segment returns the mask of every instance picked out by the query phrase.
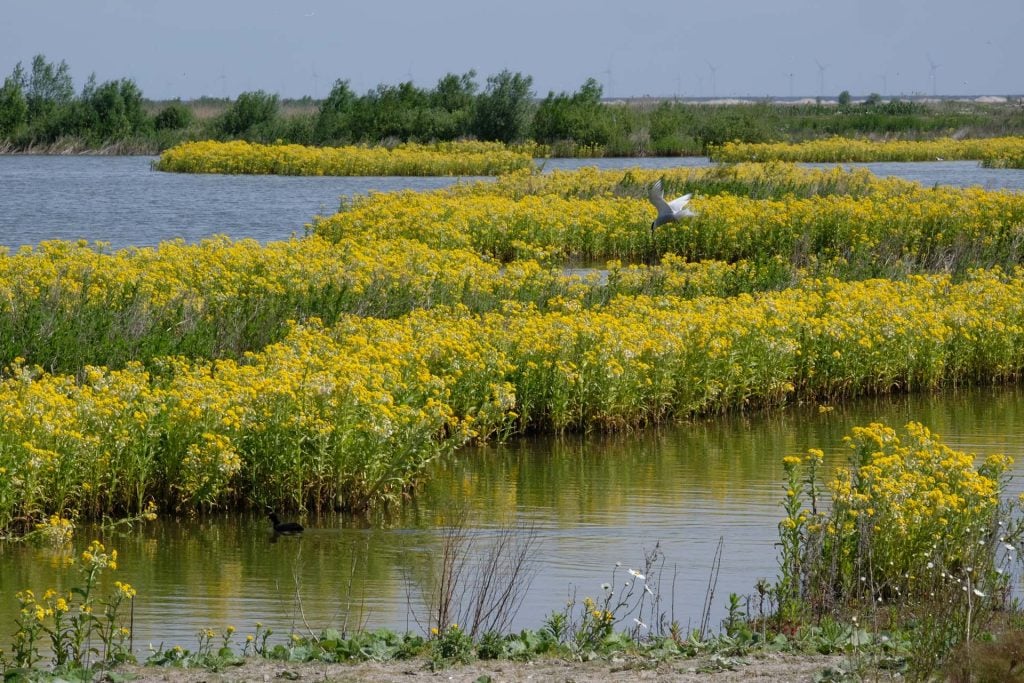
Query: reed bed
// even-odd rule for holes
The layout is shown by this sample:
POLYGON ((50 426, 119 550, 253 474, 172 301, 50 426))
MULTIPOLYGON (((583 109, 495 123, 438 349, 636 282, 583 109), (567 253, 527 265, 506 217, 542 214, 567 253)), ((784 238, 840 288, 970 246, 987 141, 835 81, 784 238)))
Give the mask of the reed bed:
POLYGON ((225 142, 204 141, 182 143, 163 152, 153 168, 160 171, 190 173, 302 175, 307 176, 481 176, 496 175, 533 166, 532 157, 528 152, 506 147, 498 143, 467 142, 426 145, 407 143, 393 148, 356 146, 336 147, 313 147, 291 144, 268 145, 238 141, 225 142))
POLYGON ((147 368, 135 363, 117 371, 88 366, 80 379, 19 364, 9 367, 0 391, 0 525, 38 513, 139 511, 150 498, 185 509, 242 504, 362 508, 398 498, 420 477, 429 461, 471 440, 487 440, 530 431, 626 429, 687 415, 780 404, 798 397, 834 400, 853 395, 1015 379, 1024 365, 1024 273, 976 272, 958 285, 947 276, 914 277, 907 281, 813 282, 781 292, 732 298, 621 297, 586 311, 573 302, 542 312, 527 304, 508 303, 503 309, 477 315, 461 307, 417 311, 393 320, 345 316, 332 328, 313 321, 294 327, 282 341, 238 360, 207 361, 165 358, 147 368))
POLYGON ((836 137, 820 140, 810 140, 798 143, 757 143, 727 142, 711 149, 710 155, 715 161, 726 162, 755 161, 830 162, 932 161, 939 160, 981 160, 990 158, 1019 157, 1024 153, 1024 137, 1011 137, 960 139, 944 138, 932 140, 891 140, 881 141, 836 137))

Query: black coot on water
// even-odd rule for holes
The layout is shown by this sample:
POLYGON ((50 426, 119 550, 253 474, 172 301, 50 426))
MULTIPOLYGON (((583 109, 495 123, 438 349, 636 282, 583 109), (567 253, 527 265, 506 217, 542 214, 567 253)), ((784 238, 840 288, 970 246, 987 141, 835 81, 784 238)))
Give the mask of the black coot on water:
POLYGON ((278 534, 296 534, 300 533, 305 529, 302 525, 296 522, 281 522, 275 512, 269 512, 269 518, 273 526, 274 532, 278 534))

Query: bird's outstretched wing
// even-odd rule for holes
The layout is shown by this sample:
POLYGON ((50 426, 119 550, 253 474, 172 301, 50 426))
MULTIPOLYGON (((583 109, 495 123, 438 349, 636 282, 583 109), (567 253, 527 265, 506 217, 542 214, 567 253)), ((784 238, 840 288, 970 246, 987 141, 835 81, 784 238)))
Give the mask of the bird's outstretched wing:
POLYGON ((692 193, 678 197, 667 204, 673 214, 677 214, 684 209, 692 198, 692 193))
POLYGON ((653 184, 649 190, 649 199, 653 205, 657 208, 659 217, 673 215, 673 208, 665 201, 661 178, 653 184))

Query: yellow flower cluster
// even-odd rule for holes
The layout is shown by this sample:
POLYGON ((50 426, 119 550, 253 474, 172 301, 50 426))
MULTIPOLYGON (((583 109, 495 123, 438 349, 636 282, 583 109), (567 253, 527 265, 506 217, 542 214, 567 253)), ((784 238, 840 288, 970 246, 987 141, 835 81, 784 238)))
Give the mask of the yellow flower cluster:
POLYGON ((978 464, 974 455, 951 449, 920 423, 908 423, 902 436, 890 427, 878 423, 855 428, 846 440, 852 451, 851 466, 841 470, 830 486, 834 504, 828 522, 834 532, 827 542, 835 545, 837 555, 848 571, 872 577, 874 582, 908 596, 925 575, 947 571, 962 579, 964 571, 976 571, 978 581, 985 567, 992 566, 991 549, 997 540, 990 537, 997 516, 1004 476, 1012 461, 1004 455, 991 456, 978 464))
POLYGON ((504 261, 528 258, 561 262, 569 258, 592 259, 639 259, 649 254, 671 252, 693 261, 715 259, 730 261, 778 256, 796 265, 837 260, 867 271, 884 266, 903 272, 939 268, 958 270, 975 265, 1016 264, 1020 227, 1024 221, 1024 195, 1012 192, 991 192, 980 189, 925 189, 915 185, 879 183, 866 195, 834 194, 764 199, 728 194, 699 197, 690 202, 699 216, 650 231, 652 211, 647 199, 606 193, 585 198, 576 197, 564 186, 559 193, 528 193, 517 198, 483 192, 447 192, 379 194, 355 201, 346 210, 317 222, 315 232, 331 240, 364 237, 417 239, 436 249, 471 249, 504 261))
POLYGON ((319 315, 330 320, 345 312, 388 317, 431 305, 465 303, 478 307, 492 307, 502 300, 554 295, 582 296, 577 286, 535 263, 523 262, 506 268, 465 249, 433 249, 418 241, 361 237, 331 243, 316 237, 261 245, 253 240, 210 239, 194 246, 172 241, 155 248, 131 249, 110 253, 83 243, 49 242, 0 258, 0 358, 9 359, 31 353, 29 360, 47 364, 52 369, 76 372, 87 363, 118 367, 129 360, 176 354, 206 357, 235 356, 279 339, 289 320, 319 315))
POLYGON ((978 190, 930 190, 836 170, 812 171, 778 164, 674 171, 665 182, 708 191, 694 201, 700 217, 659 228, 652 242, 645 184, 661 172, 522 174, 442 192, 371 196, 316 224, 317 236, 270 244, 222 239, 108 253, 89 245, 53 242, 0 257, 0 430, 0 525, 28 512, 100 514, 116 508, 143 512, 152 500, 171 507, 220 506, 254 498, 302 506, 343 503, 356 509, 399 498, 432 459, 473 439, 503 438, 520 431, 634 427, 678 415, 784 403, 795 395, 825 398, 1018 376, 1024 366, 1024 271, 968 270, 973 263, 1015 263, 1024 197, 978 190), (879 260, 896 273, 945 264, 957 274, 854 281, 804 276, 817 263, 852 264, 869 276, 879 260), (557 271, 565 257, 628 257, 668 250, 657 267, 609 263, 605 277, 564 275, 557 271))
POLYGON ((74 534, 75 525, 72 519, 65 518, 57 514, 53 514, 47 519, 36 525, 35 531, 38 533, 49 543, 57 546, 64 545, 70 542, 74 534))
POLYGON ((1013 149, 985 151, 981 158, 981 165, 985 167, 994 168, 1008 168, 1019 169, 1024 168, 1024 146, 1013 149))
POLYGON ((819 487, 817 475, 823 452, 812 448, 804 459, 793 455, 783 459, 787 490, 783 505, 786 515, 779 525, 781 546, 780 609, 789 614, 821 613, 880 604, 918 604, 934 600, 944 603, 944 609, 971 610, 971 600, 988 596, 997 601, 1009 588, 1009 579, 999 560, 1019 542, 1020 529, 1003 500, 1012 460, 1004 455, 992 455, 980 461, 973 455, 951 449, 925 426, 913 421, 905 426, 905 435, 879 422, 853 429, 846 441, 850 448, 850 464, 840 469, 826 488, 819 487), (828 494, 830 502, 826 509, 818 506, 828 494))
POLYGON ((150 371, 135 363, 121 370, 88 369, 84 381, 22 368, 0 385, 0 459, 18 475, 0 482, 18 506, 55 501, 84 508, 141 507, 150 497, 190 505, 219 505, 254 493, 311 506, 341 497, 358 507, 397 497, 432 458, 467 441, 529 429, 551 430, 631 427, 676 415, 783 402, 794 394, 837 397, 909 387, 936 387, 948 382, 1016 376, 1024 365, 1024 275, 978 272, 959 284, 947 276, 914 277, 906 281, 812 281, 782 292, 731 298, 620 297, 588 309, 568 300, 545 309, 507 301, 501 309, 476 314, 463 307, 424 309, 390 320, 346 316, 330 329, 314 321, 295 326, 281 341, 237 360, 210 361, 163 358, 150 371))
POLYGON ((632 168, 627 170, 586 167, 570 171, 557 170, 541 173, 530 170, 522 170, 506 174, 493 181, 459 184, 448 191, 457 195, 494 195, 516 199, 527 195, 550 194, 573 198, 588 198, 598 196, 628 196, 644 199, 651 183, 661 178, 669 190, 676 187, 682 192, 697 192, 705 194, 719 194, 723 192, 744 196, 758 197, 809 196, 841 193, 855 195, 911 188, 913 184, 903 180, 878 178, 865 169, 845 170, 838 166, 828 169, 809 169, 791 163, 771 162, 657 169, 632 168))
POLYGON ((922 161, 965 159, 973 160, 1009 158, 1024 159, 1024 137, 956 139, 949 138, 916 141, 902 140, 881 141, 833 137, 796 143, 752 143, 728 142, 711 150, 712 159, 723 162, 758 161, 843 162, 922 161))
POLYGON ((338 176, 399 175, 409 176, 496 175, 518 169, 533 167, 532 157, 526 153, 507 148, 498 143, 459 142, 428 145, 409 143, 392 148, 355 146, 339 147, 310 147, 292 144, 266 145, 241 141, 222 142, 204 141, 183 143, 164 151, 154 167, 161 171, 196 173, 338 176))

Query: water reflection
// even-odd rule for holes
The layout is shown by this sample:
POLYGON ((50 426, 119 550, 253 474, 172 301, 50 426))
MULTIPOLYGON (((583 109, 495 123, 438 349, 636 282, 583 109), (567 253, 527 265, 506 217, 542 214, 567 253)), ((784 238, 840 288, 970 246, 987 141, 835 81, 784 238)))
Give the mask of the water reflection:
MULTIPOLYGON (((539 573, 516 620, 516 627, 536 626, 571 595, 596 595, 616 564, 640 566, 644 552, 659 542, 667 558, 662 583, 666 606, 683 624, 698 624, 715 548, 721 537, 725 543, 713 617, 717 624, 728 592, 750 593, 757 579, 776 575, 776 525, 780 515, 782 456, 821 446, 830 469, 845 461, 842 439, 852 426, 880 419, 897 427, 912 419, 926 423, 953 447, 983 454, 1004 452, 1016 457, 1018 474, 1024 470, 1024 391, 1012 387, 866 401, 824 412, 814 405, 750 416, 730 416, 626 435, 542 438, 465 451, 436 465, 419 495, 395 515, 369 520, 332 515, 310 520, 303 535, 274 539, 269 522, 263 515, 226 515, 179 521, 165 517, 130 534, 104 539, 121 554, 117 578, 139 588, 135 612, 137 649, 162 642, 194 647, 197 630, 235 625, 244 636, 258 619, 279 633, 311 626, 419 628, 426 615, 420 600, 438 569, 442 528, 463 510, 471 527, 492 535, 501 524, 516 521, 534 524, 540 545, 539 573)), ((24 588, 67 588, 72 577, 62 566, 62 552, 16 545, 0 548, 0 645, 9 639, 16 607, 13 593, 24 588)), ((76 551, 98 532, 87 527, 76 536, 76 551)))

